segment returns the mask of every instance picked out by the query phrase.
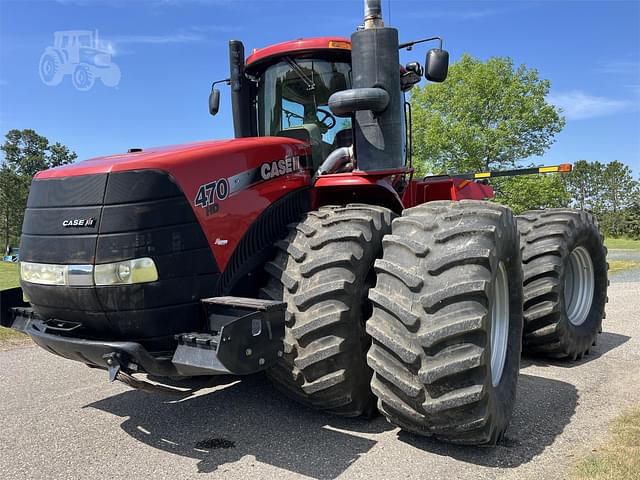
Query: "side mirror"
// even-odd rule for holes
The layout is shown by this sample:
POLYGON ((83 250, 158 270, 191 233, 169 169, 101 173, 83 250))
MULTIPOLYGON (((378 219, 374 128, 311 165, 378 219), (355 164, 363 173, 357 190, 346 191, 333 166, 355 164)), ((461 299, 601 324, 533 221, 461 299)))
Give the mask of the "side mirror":
POLYGON ((218 112, 220 104, 220 92, 218 89, 214 88, 211 92, 209 98, 209 111, 212 116, 215 116, 218 112))
POLYGON ((447 78, 448 72, 449 56, 448 51, 437 48, 429 50, 426 57, 425 66, 425 78, 430 81, 435 82, 442 82, 447 78))

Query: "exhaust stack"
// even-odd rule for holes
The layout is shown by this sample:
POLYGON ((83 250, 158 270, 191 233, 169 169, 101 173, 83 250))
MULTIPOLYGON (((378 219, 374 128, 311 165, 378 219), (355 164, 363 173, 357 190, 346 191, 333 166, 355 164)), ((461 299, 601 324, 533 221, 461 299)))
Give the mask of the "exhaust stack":
POLYGON ((376 171, 400 168, 404 165, 402 111, 400 83, 400 70, 398 36, 398 31, 394 28, 385 27, 382 17, 380 0, 364 0, 364 17, 365 29, 352 33, 352 66, 353 84, 352 89, 334 93, 328 102, 333 114, 340 116, 354 116, 354 146, 358 169, 362 171, 376 171))
POLYGON ((384 27, 382 16, 381 7, 381 0, 365 0, 364 17, 364 23, 365 29, 370 28, 379 28, 384 27))

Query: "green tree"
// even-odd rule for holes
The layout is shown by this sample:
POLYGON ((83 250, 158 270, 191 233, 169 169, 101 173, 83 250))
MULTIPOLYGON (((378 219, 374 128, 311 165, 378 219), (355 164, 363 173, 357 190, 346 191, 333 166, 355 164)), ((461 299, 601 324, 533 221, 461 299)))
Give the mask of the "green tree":
POLYGON ((28 191, 28 183, 25 178, 17 174, 6 165, 0 166, 0 221, 2 232, 3 247, 16 243, 20 233, 28 191))
POLYGON ((631 168, 616 160, 607 164, 604 169, 602 177, 600 181, 602 204, 605 212, 601 214, 601 219, 605 230, 611 235, 617 237, 624 234, 625 216, 626 210, 637 200, 638 190, 638 182, 633 179, 631 168))
POLYGON ((572 171, 566 175, 566 185, 568 190, 575 202, 575 206, 580 209, 585 210, 597 211, 602 210, 602 192, 601 183, 604 172, 605 165, 598 161, 590 162, 583 160, 579 160, 573 164, 572 171))
POLYGON ((560 175, 552 174, 548 175, 531 175, 512 177, 496 177, 491 183, 496 192, 496 201, 510 207, 517 215, 527 210, 566 207, 571 200, 571 196, 565 187, 563 179, 560 175))
POLYGON ((566 176, 567 188, 574 200, 574 207, 591 211, 598 217, 601 226, 607 235, 618 236, 630 233, 634 229, 633 208, 634 204, 640 203, 640 182, 633 179, 631 169, 617 160, 604 164, 598 161, 590 162, 583 160, 574 163, 572 172, 566 176), (632 219, 627 218, 631 215, 632 219))
POLYGON ((49 146, 49 151, 47 159, 47 168, 52 168, 60 166, 66 164, 71 163, 77 159, 77 154, 64 145, 58 142, 57 142, 49 146))
MULTIPOLYGON (((640 240, 640 198, 638 198, 632 205, 625 210, 622 228, 624 234, 634 239, 640 240)), ((640 192, 638 192, 638 197, 640 197, 640 192)))
POLYGON ((18 130, 13 128, 5 136, 5 142, 0 148, 4 154, 4 158, 0 166, 0 225, 5 246, 17 243, 19 238, 30 185, 32 177, 39 171, 73 162, 77 158, 76 154, 60 143, 49 144, 48 139, 38 134, 33 129, 18 130))
POLYGON ((557 109, 544 100, 549 91, 550 81, 539 78, 538 72, 523 65, 515 68, 510 58, 494 57, 485 62, 465 54, 457 63, 450 66, 448 79, 444 83, 415 88, 411 96, 413 114, 415 163, 419 174, 428 172, 439 173, 504 168, 514 166, 517 160, 541 154, 554 142, 554 136, 564 127, 564 120, 557 109))

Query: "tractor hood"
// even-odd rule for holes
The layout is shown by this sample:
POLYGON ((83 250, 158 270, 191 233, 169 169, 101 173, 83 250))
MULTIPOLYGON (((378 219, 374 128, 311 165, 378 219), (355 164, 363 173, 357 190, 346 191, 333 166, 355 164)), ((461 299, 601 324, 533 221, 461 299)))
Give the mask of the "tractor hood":
MULTIPOLYGON (((80 228, 64 228, 63 221, 83 220, 78 215, 96 219, 95 228, 105 234, 106 222, 100 215, 111 214, 111 205, 127 205, 125 213, 113 213, 114 225, 119 223, 118 216, 132 215, 136 224, 130 231, 143 228, 138 225, 139 210, 147 202, 180 197, 191 210, 204 233, 220 268, 225 268, 241 238, 263 210, 288 193, 309 187, 311 182, 310 145, 302 141, 284 137, 251 137, 227 140, 198 142, 184 145, 148 149, 87 160, 39 172, 32 183, 28 204, 33 210, 25 221, 23 244, 39 242, 21 253, 38 252, 31 262, 67 264, 87 264, 112 262, 111 257, 101 256, 94 257, 95 246, 87 244, 83 249, 73 242, 68 242, 68 249, 55 256, 47 256, 46 246, 52 235, 74 236, 89 241, 89 230, 80 228), (43 222, 52 223, 48 231, 43 222), (58 208, 57 218, 52 212, 58 208), (77 252, 87 253, 78 257, 77 252)), ((161 209, 147 215, 160 219, 164 214, 161 209)), ((120 245, 114 251, 125 251, 120 245)))
POLYGON ((22 285, 36 313, 42 316, 80 324, 86 338, 138 341, 157 351, 170 348, 175 334, 185 331, 197 331, 203 320, 200 299, 214 296, 219 289, 248 284, 244 279, 249 266, 265 263, 260 255, 273 245, 286 224, 296 220, 307 208, 310 177, 307 160, 309 147, 301 141, 285 138, 269 137, 200 142, 186 145, 153 149, 97 158, 40 172, 31 184, 21 237, 21 260, 36 270, 43 265, 63 266, 74 271, 87 271, 88 266, 117 264, 135 259, 151 259, 156 269, 156 279, 138 283, 99 283, 91 278, 78 282, 65 274, 62 284, 23 280, 22 285), (253 234, 245 235, 254 224, 253 234))
POLYGON ((158 170, 168 172, 178 180, 185 175, 196 172, 200 174, 217 169, 217 173, 224 175, 234 173, 240 167, 248 167, 258 162, 304 155, 310 152, 310 146, 301 141, 282 137, 255 137, 213 141, 206 141, 174 146, 152 148, 120 154, 98 157, 40 172, 34 177, 39 180, 75 176, 138 170, 158 170), (216 162, 214 167, 210 162, 216 162))

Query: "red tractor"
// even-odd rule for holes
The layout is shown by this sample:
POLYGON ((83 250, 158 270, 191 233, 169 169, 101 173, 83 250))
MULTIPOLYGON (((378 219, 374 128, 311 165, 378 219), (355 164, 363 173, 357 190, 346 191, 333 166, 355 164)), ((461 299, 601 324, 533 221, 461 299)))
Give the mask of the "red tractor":
MULTIPOLYGON (((392 423, 405 430, 461 444, 493 444, 504 434, 514 405, 522 344, 529 352, 576 359, 588 352, 601 328, 607 287, 605 248, 592 215, 568 209, 529 212, 516 218, 508 208, 489 201, 493 189, 478 180, 491 174, 414 179, 411 164, 411 121, 403 95, 422 78, 445 81, 449 56, 441 47, 429 50, 424 68, 416 62, 400 67, 399 50, 423 41, 399 44, 397 30, 382 25, 380 1, 367 0, 364 25, 350 39, 329 37, 290 41, 255 51, 245 59, 243 43, 230 41, 230 79, 235 139, 127 152, 40 172, 32 182, 21 240, 21 288, 1 292, 2 324, 23 331, 49 352, 107 370, 110 378, 139 383, 131 375, 144 372, 159 377, 252 373, 264 370, 277 388, 290 397, 312 407, 345 416, 373 415, 377 409, 392 423)), ((219 91, 210 96, 211 113, 218 111, 219 91)))

